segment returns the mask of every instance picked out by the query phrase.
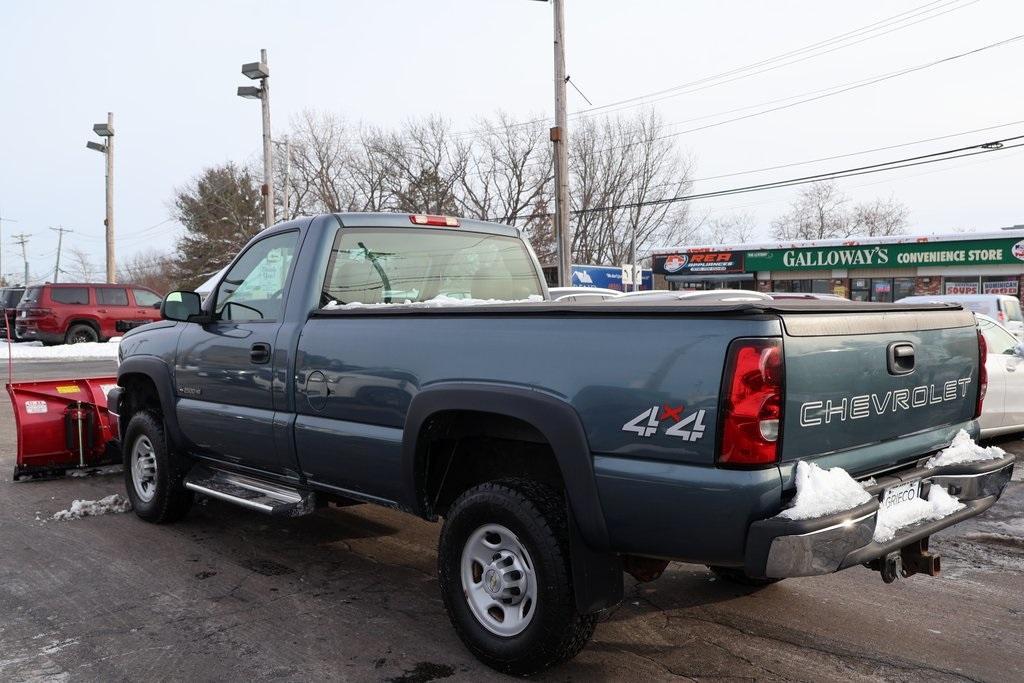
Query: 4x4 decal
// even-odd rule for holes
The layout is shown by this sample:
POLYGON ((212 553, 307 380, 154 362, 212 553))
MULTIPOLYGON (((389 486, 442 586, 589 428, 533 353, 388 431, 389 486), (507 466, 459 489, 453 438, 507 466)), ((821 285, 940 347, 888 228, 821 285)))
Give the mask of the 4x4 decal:
POLYGON ((622 431, 635 433, 641 437, 649 437, 656 434, 662 422, 670 420, 675 422, 665 430, 664 435, 680 438, 686 441, 696 441, 703 437, 706 429, 704 422, 705 410, 702 409, 684 417, 685 406, 654 405, 622 426, 622 431))

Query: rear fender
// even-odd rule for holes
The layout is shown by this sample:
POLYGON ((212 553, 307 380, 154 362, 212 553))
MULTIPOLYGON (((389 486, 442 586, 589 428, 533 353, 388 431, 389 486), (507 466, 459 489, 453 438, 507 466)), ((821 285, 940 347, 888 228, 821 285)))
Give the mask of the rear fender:
POLYGON ((436 413, 461 410, 492 413, 520 420, 535 427, 545 438, 553 451, 564 481, 569 505, 583 539, 592 549, 606 551, 609 545, 608 534, 597 488, 588 441, 579 417, 571 405, 550 395, 522 388, 479 383, 460 382, 434 385, 422 390, 412 399, 405 423, 402 456, 402 471, 406 499, 416 514, 426 517, 430 514, 418 493, 417 469, 418 439, 427 420, 436 413))

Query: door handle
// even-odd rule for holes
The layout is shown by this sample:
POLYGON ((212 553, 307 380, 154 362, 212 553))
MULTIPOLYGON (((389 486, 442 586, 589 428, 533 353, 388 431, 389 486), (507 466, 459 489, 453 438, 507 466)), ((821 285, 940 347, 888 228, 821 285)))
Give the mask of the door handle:
POLYGON ((271 347, 269 343, 264 343, 260 342, 252 344, 250 351, 250 359, 252 363, 259 364, 264 364, 270 361, 271 355, 271 347))

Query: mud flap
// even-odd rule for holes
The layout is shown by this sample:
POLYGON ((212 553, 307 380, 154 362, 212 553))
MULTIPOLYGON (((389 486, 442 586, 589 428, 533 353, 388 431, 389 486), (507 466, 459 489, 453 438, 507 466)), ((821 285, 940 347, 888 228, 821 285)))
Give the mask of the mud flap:
POLYGON ((121 461, 116 439, 118 433, 117 416, 107 410, 107 392, 116 385, 116 377, 102 377, 85 379, 33 381, 10 383, 6 386, 14 408, 17 437, 17 454, 13 479, 58 475, 69 469, 96 467, 121 461))
POLYGON ((612 553, 596 551, 588 546, 583 539, 570 506, 567 506, 568 513, 572 575, 577 610, 582 614, 589 614, 601 611, 615 606, 622 600, 624 588, 623 575, 623 564, 620 556, 612 553))

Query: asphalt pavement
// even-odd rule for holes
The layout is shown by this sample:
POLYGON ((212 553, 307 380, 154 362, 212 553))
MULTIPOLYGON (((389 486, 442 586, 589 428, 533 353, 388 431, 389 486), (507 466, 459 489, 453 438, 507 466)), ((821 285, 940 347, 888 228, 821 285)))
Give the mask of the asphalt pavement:
MULTIPOLYGON (((5 400, 0 417, 0 680, 385 680, 411 682, 500 679, 466 653, 447 622, 435 577, 438 526, 370 505, 325 509, 295 520, 273 519, 213 501, 198 504, 184 521, 170 526, 148 525, 129 513, 55 522, 51 516, 77 499, 96 499, 125 490, 120 473, 45 481, 11 482, 16 440, 10 406, 5 400)), ((932 538, 932 550, 944 556, 942 577, 917 576, 885 586, 876 573, 859 567, 831 576, 787 580, 758 592, 717 581, 703 566, 674 563, 657 582, 640 585, 628 579, 626 600, 599 623, 593 641, 579 657, 541 677, 553 681, 708 679, 787 680, 1024 681, 1024 483, 1017 481, 990 513, 932 538)), ((113 374, 113 362, 20 364, 15 371, 19 379, 113 374)), ((1024 455, 1024 442, 1006 439, 1001 446, 1024 455)))

